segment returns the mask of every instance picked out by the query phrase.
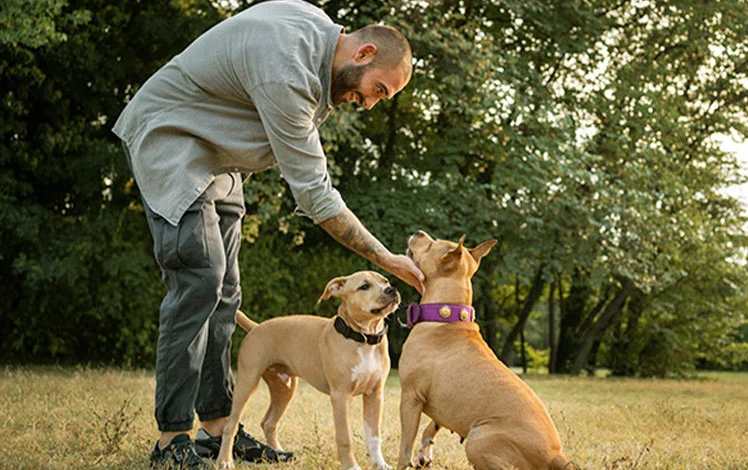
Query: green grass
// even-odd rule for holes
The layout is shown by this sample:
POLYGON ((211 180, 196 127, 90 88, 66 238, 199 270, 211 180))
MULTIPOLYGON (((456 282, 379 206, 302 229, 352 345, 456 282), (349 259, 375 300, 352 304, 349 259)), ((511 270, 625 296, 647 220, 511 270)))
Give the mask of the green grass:
MULTIPOLYGON (((585 469, 748 469, 748 374, 703 373, 698 380, 652 380, 532 376, 525 378, 547 406, 556 424, 568 455, 585 469)), ((7 367, 0 371, 0 469, 108 469, 147 468, 149 452, 158 433, 152 411, 154 381, 152 371, 114 369, 35 367, 19 368, 7 367)), ((335 448, 332 415, 328 398, 301 381, 300 387, 281 423, 280 438, 286 449, 295 450, 300 458, 294 463, 269 467, 283 470, 339 468, 335 448)), ((399 444, 398 404, 400 391, 397 376, 393 374, 386 389, 383 446, 384 456, 392 466, 396 463, 399 444)), ((436 440, 434 469, 469 469, 459 437, 442 431, 436 440)), ((267 404, 268 396, 262 385, 251 401, 243 420, 251 433, 261 435, 258 424, 267 404)), ((370 468, 363 441, 361 401, 356 397, 351 413, 357 457, 363 468, 370 468)), ((240 466, 239 468, 267 468, 262 466, 240 466)))

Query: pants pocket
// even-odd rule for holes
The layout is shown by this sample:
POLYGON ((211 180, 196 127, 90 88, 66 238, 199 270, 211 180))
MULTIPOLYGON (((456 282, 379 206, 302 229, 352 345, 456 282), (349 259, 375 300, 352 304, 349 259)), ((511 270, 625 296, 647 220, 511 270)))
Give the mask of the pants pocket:
POLYGON ((153 227, 159 233, 154 233, 155 245, 154 249, 156 258, 160 266, 165 269, 206 268, 211 266, 210 254, 204 212, 204 200, 200 197, 184 214, 176 227, 171 225, 159 216, 154 216, 153 227))

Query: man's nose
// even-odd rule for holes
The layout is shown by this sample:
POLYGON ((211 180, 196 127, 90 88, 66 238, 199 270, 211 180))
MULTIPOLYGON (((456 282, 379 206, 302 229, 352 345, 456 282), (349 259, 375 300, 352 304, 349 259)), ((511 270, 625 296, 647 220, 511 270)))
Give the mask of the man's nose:
POLYGON ((376 105, 379 100, 378 98, 366 98, 364 103, 364 107, 368 110, 370 110, 376 105))

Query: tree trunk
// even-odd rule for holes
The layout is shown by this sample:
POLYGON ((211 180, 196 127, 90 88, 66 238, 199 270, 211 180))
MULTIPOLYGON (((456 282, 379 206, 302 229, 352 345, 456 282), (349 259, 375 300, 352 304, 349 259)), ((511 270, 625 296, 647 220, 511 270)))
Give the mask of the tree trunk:
POLYGON ((634 289, 626 306, 625 317, 618 322, 618 326, 615 337, 610 347, 610 361, 611 375, 616 376, 634 376, 639 369, 638 359, 642 348, 644 347, 644 343, 641 339, 639 324, 640 319, 643 314, 645 305, 645 294, 639 289, 634 289))
POLYGON ((495 308, 495 304, 491 303, 494 305, 494 308, 488 308, 484 310, 484 317, 485 319, 484 324, 485 328, 483 336, 490 349, 496 354, 497 352, 497 334, 496 321, 497 313, 495 308))
POLYGON ((482 335, 491 350, 496 354, 498 350, 496 320, 500 310, 500 306, 492 296, 491 289, 491 285, 496 263, 482 263, 481 269, 477 275, 473 278, 473 282, 475 293, 473 305, 476 310, 476 314, 482 326, 482 335))
POLYGON ((554 295, 555 293, 556 279, 550 284, 548 298, 548 339, 550 351, 550 354, 548 367, 549 373, 555 373, 555 358, 556 354, 555 329, 554 295))
POLYGON ((520 343, 521 361, 521 365, 523 374, 527 375, 527 364, 525 344, 524 327, 520 332, 520 343))
POLYGON ((566 299, 562 299, 562 291, 559 287, 559 298, 561 306, 560 324, 555 371, 560 374, 569 373, 571 369, 572 360, 579 344, 578 328, 584 317, 587 301, 591 295, 592 291, 583 272, 577 268, 572 275, 572 279, 569 293, 566 299))
POLYGON ((627 278, 623 278, 620 289, 598 317, 584 333, 578 350, 574 360, 574 364, 572 368, 572 373, 579 373, 586 364, 588 360, 592 347, 594 343, 611 323, 615 317, 621 310, 633 286, 633 282, 627 278))
POLYGON ((598 357, 598 353, 601 345, 602 345, 602 341, 598 337, 593 343, 589 353, 587 361, 584 367, 585 367, 590 376, 594 376, 594 371, 597 366, 598 357))
POLYGON ((524 328, 526 322, 535 304, 543 293, 544 283, 542 279, 542 265, 537 271, 534 277, 530 291, 525 299, 521 310, 518 315, 518 320, 510 332, 505 341, 502 349, 501 358, 507 366, 513 365, 515 355, 514 348, 514 343, 517 339, 524 328))

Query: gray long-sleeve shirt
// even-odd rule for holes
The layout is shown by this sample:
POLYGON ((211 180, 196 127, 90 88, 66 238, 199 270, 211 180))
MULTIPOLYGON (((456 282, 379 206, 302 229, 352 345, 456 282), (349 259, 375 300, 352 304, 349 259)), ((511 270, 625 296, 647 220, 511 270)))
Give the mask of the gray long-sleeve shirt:
POLYGON ((342 212, 346 205, 331 183, 317 129, 330 113, 330 90, 333 56, 342 27, 335 24, 320 9, 298 0, 279 0, 259 4, 217 25, 205 33, 153 75, 139 90, 121 114, 112 131, 126 143, 131 156, 134 176, 145 201, 154 212, 175 226, 186 210, 219 173, 235 171, 249 173, 261 171, 277 164, 298 205, 298 211, 319 223, 342 212))

